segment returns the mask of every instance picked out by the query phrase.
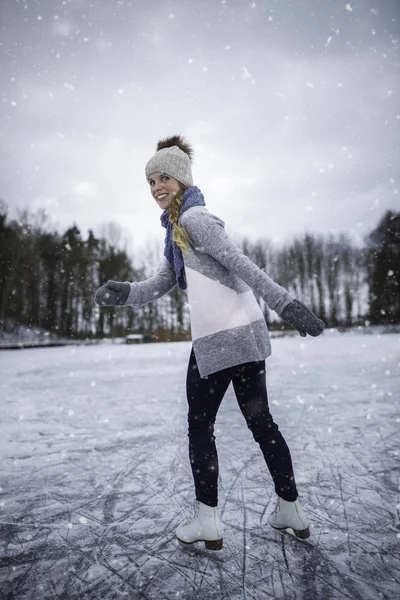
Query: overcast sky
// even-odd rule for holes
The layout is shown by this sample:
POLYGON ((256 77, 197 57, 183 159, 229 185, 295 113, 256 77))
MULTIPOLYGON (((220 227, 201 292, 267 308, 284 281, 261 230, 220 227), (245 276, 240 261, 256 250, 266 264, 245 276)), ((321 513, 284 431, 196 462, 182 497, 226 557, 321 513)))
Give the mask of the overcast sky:
POLYGON ((399 193, 400 89, 399 68, 400 1, 396 0, 254 0, 186 0, 0 0, 1 29, 0 84, 0 197, 9 205, 11 213, 18 207, 44 208, 61 228, 76 222, 84 235, 104 222, 115 221, 128 231, 134 246, 143 243, 148 236, 163 239, 164 231, 159 224, 160 210, 150 195, 143 167, 154 151, 159 138, 178 133, 184 135, 195 148, 193 170, 195 183, 203 191, 209 210, 224 219, 230 233, 284 240, 304 232, 348 231, 359 238, 373 228, 386 209, 400 209, 399 193))

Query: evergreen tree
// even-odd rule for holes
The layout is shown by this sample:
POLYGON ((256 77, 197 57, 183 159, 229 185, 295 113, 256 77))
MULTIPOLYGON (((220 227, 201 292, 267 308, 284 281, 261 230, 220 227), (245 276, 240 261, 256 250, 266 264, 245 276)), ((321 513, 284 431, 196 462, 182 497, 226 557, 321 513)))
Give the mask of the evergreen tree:
POLYGON ((370 234, 367 239, 367 266, 369 277, 370 322, 376 324, 380 323, 389 324, 400 322, 400 213, 395 213, 391 211, 387 211, 377 226, 370 234))

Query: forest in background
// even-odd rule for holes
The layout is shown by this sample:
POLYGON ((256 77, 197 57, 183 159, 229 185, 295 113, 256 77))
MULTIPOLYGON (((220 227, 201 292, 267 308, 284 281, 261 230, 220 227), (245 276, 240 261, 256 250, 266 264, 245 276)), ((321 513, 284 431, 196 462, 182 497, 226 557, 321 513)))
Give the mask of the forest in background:
MULTIPOLYGON (((159 300, 139 308, 125 307, 97 307, 93 301, 95 290, 109 279, 121 281, 140 281, 156 274, 162 255, 162 244, 152 240, 131 258, 117 226, 109 224, 99 236, 90 231, 84 239, 77 225, 73 225, 61 234, 52 227, 44 211, 32 213, 21 211, 17 218, 9 219, 6 205, 0 207, 0 336, 8 331, 16 331, 20 327, 40 328, 63 337, 80 339, 124 336, 129 333, 142 333, 146 341, 169 341, 190 339, 190 320, 186 294, 177 288, 159 300)), ((277 282, 310 307, 330 327, 349 327, 361 324, 400 324, 400 212, 387 211, 373 230, 366 237, 363 247, 356 246, 346 234, 318 235, 311 233, 292 239, 279 248, 266 239, 253 240, 244 237, 237 243, 247 256, 277 282)), ((258 298, 270 329, 288 327, 258 298)))

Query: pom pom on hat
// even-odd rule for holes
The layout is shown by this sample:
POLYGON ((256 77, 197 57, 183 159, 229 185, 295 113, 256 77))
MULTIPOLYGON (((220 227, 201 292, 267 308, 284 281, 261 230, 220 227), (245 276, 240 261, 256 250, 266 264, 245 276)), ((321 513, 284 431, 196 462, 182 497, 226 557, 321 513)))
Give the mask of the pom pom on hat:
POLYGON ((191 161, 193 157, 193 150, 190 144, 182 136, 177 135, 171 137, 160 140, 157 145, 157 151, 162 149, 171 147, 176 146, 188 155, 191 161))

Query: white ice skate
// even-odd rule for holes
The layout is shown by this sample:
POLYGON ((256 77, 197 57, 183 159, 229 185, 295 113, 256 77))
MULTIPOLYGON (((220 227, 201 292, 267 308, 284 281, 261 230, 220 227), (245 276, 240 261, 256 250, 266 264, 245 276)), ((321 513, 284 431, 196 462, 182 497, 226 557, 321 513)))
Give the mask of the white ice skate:
POLYGON ((187 524, 179 526, 176 531, 176 536, 179 542, 185 545, 189 545, 198 542, 205 542, 205 547, 209 550, 221 550, 223 545, 222 531, 222 527, 218 512, 218 507, 211 507, 196 500, 196 514, 193 520, 187 524))
POLYGON ((290 528, 298 538, 305 539, 310 536, 309 522, 298 500, 291 502, 286 501, 278 497, 277 503, 274 511, 268 518, 268 522, 274 529, 283 530, 290 528))

